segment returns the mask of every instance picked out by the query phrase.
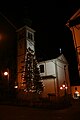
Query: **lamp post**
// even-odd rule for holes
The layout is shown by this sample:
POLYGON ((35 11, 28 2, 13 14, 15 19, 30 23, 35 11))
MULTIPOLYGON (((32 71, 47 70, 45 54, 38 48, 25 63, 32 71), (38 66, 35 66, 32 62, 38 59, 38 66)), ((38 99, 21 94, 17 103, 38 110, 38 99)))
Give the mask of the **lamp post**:
POLYGON ((68 87, 65 81, 64 82, 60 88, 60 90, 64 90, 64 94, 66 97, 68 87))
POLYGON ((7 76, 8 84, 8 96, 9 94, 9 69, 8 69, 3 73, 5 77, 6 76, 7 76))

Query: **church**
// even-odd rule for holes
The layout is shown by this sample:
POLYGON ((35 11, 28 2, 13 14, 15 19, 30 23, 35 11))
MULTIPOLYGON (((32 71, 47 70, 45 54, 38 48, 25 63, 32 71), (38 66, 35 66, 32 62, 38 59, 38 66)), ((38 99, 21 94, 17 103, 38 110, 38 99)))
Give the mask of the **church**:
MULTIPOLYGON (((68 67, 68 63, 66 59, 62 53, 57 58, 43 61, 38 62, 38 65, 40 69, 40 72, 41 80, 43 83, 44 88, 42 94, 43 97, 52 96, 64 96, 66 94, 70 94, 74 95, 75 91, 76 91, 80 92, 80 87, 78 86, 70 86, 70 81, 68 67)), ((16 50, 15 49, 14 45, 15 46, 11 40, 11 38, 8 39, 9 41, 8 47, 10 47, 9 50, 13 49, 12 52, 10 50, 10 54, 9 56, 12 56, 12 60, 8 59, 5 64, 2 65, 1 71, 3 72, 3 70, 6 63, 7 66, 7 61, 11 61, 8 63, 11 64, 11 67, 8 66, 9 70, 9 82, 11 86, 11 89, 13 89, 13 87, 18 88, 18 90, 25 90, 26 86, 25 83, 26 65, 28 54, 29 47, 33 55, 34 53, 35 55, 35 38, 34 40, 35 32, 37 32, 30 27, 25 25, 25 26, 22 27, 16 30, 17 38, 13 37, 17 43, 17 71, 12 69, 16 66, 16 59, 14 63, 14 59, 15 53, 12 53, 16 50), (15 81, 15 85, 14 86, 14 81, 15 81), (13 46, 11 49, 11 45, 13 46), (16 76, 17 74, 17 78, 16 76), (16 82, 15 80, 16 79, 16 82)), ((68 23, 65 25, 69 26, 71 30, 73 34, 74 42, 75 46, 75 49, 77 49, 79 65, 80 65, 80 55, 79 53, 80 49, 80 44, 79 40, 80 34, 79 36, 80 29, 78 28, 80 28, 79 24, 75 27, 73 24, 72 26, 73 19, 80 15, 80 9, 79 9, 68 22, 68 23), (69 25, 69 21, 70 23, 70 27, 69 25)), ((12 28, 13 30, 12 25, 9 24, 11 23, 6 23, 8 24, 7 26, 8 30, 4 29, 6 32, 4 33, 9 32, 5 35, 10 34, 12 36, 14 36, 15 32, 15 28, 12 33, 12 28)), ((2 54, 1 58, 7 55, 8 56, 9 52, 5 51, 6 54, 2 54)), ((0 23, 1 21, 0 26, 4 25, 2 23, 6 20, 3 21, 1 18, 0 23)), ((5 27, 6 25, 4 23, 5 27)), ((3 62, 2 60, 1 64, 3 62)), ((6 80, 5 80, 6 82, 8 81, 6 80)), ((12 40, 14 41, 13 38, 12 40)), ((2 27, 1 28, 2 30, 2 27)), ((79 66, 78 67, 79 69, 79 66)), ((4 77, 3 78, 4 80, 4 77)))
MULTIPOLYGON (((70 94, 71 90, 70 92, 70 82, 68 70, 68 65, 67 61, 62 53, 60 56, 54 59, 38 62, 38 65, 40 69, 40 72, 41 80, 43 83, 44 89, 43 87, 42 97, 47 97, 48 95, 55 96, 64 96, 66 94, 70 94)), ((25 26, 21 28, 16 31, 17 33, 17 40, 18 38, 17 43, 18 47, 17 48, 17 77, 18 89, 22 89, 25 90, 25 86, 26 87, 24 83, 25 83, 25 77, 24 77, 26 73, 26 61, 29 47, 30 49, 34 55, 35 53, 35 42, 34 38, 35 30, 34 30, 31 28, 27 26, 25 26)))

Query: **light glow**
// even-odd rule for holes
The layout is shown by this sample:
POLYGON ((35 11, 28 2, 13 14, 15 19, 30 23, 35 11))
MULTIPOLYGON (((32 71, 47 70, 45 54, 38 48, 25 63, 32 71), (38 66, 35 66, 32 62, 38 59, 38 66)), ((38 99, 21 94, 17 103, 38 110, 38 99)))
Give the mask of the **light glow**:
POLYGON ((65 88, 66 89, 68 89, 67 85, 65 88))
POLYGON ((7 76, 8 74, 8 72, 4 72, 4 75, 7 76))
POLYGON ((61 85, 64 87, 62 88, 65 88, 65 84, 61 85))
POLYGON ((60 87, 61 91, 63 88, 64 87, 60 87))
POLYGON ((18 88, 18 86, 14 86, 14 88, 18 88))

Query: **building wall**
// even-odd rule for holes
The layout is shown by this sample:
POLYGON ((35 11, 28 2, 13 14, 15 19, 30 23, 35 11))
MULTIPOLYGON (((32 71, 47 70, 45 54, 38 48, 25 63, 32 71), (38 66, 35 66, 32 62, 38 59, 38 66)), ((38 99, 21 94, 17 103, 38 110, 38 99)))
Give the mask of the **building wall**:
POLYGON ((25 28, 22 28, 18 33, 18 40, 17 47, 18 45, 17 49, 18 47, 17 52, 17 76, 18 88, 22 87, 22 79, 24 68, 25 56, 26 42, 26 32, 25 28), (23 34, 24 34, 24 35, 23 36, 23 34))
POLYGON ((39 67, 40 65, 44 65, 44 72, 40 73, 41 76, 47 76, 51 75, 56 76, 55 66, 55 62, 53 60, 49 60, 47 61, 43 61, 39 63, 39 67))
POLYGON ((40 65, 44 65, 44 71, 45 72, 41 73, 40 74, 42 78, 45 76, 47 77, 44 79, 43 80, 44 88, 43 95, 46 96, 47 96, 48 93, 55 93, 56 96, 59 95, 61 96, 64 95, 64 89, 62 90, 60 90, 60 87, 64 84, 64 80, 65 81, 68 88, 67 91, 68 94, 70 94, 70 82, 68 70, 68 65, 63 56, 64 55, 59 56, 58 58, 46 61, 43 61, 39 63, 39 67, 40 65), (54 77, 52 78, 48 78, 48 76, 54 77), (66 65, 66 67, 64 70, 64 66, 66 65))
POLYGON ((52 94, 50 93, 55 94, 56 94, 56 88, 55 83, 55 79, 51 78, 49 79, 47 79, 43 80, 44 90, 42 94, 43 97, 48 97, 48 94, 52 94))
POLYGON ((60 87, 65 83, 68 88, 67 90, 66 90, 69 95, 71 91, 70 90, 70 82, 68 68, 68 64, 65 62, 60 61, 59 59, 56 60, 57 68, 57 80, 59 87, 59 95, 63 95, 64 93, 64 89, 62 90, 60 90, 60 87))
POLYGON ((27 26, 25 26, 17 30, 17 34, 18 38, 16 39, 18 39, 17 46, 17 75, 18 89, 25 89, 26 85, 25 87, 25 84, 23 84, 25 81, 25 75, 26 69, 25 71, 26 66, 27 56, 28 48, 30 48, 35 54, 35 46, 34 37, 34 33, 35 31, 27 26))
MULTIPOLYGON (((80 21, 79 24, 73 24, 71 27, 70 24, 71 20, 73 23, 74 19, 75 21, 77 17, 80 17, 80 9, 72 16, 71 17, 69 21, 68 21, 66 25, 69 27, 72 33, 73 37, 73 39, 75 50, 78 50, 76 51, 77 55, 78 67, 79 73, 79 77, 80 75, 80 21)), ((75 22, 74 21, 74 23, 75 23, 75 22)))
MULTIPOLYGON (((67 28, 68 26, 71 31, 72 32, 74 45, 76 51, 78 66, 79 76, 80 78, 80 9, 78 9, 73 15, 72 17, 71 15, 71 17, 66 24, 67 28), (71 25, 71 23, 72 23, 72 24, 71 25)), ((72 95, 76 100, 80 95, 80 86, 71 86, 71 91, 72 95), (75 97, 75 92, 78 96, 75 97)))

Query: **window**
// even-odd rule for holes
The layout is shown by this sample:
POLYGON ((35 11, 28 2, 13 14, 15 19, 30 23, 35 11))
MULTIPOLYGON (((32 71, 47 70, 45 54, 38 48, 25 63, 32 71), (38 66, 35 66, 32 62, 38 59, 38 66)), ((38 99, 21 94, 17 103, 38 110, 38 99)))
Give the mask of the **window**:
POLYGON ((40 73, 44 73, 44 65, 40 65, 40 73))
POLYGON ((28 38, 32 40, 33 36, 32 38, 32 33, 28 32, 28 38))

